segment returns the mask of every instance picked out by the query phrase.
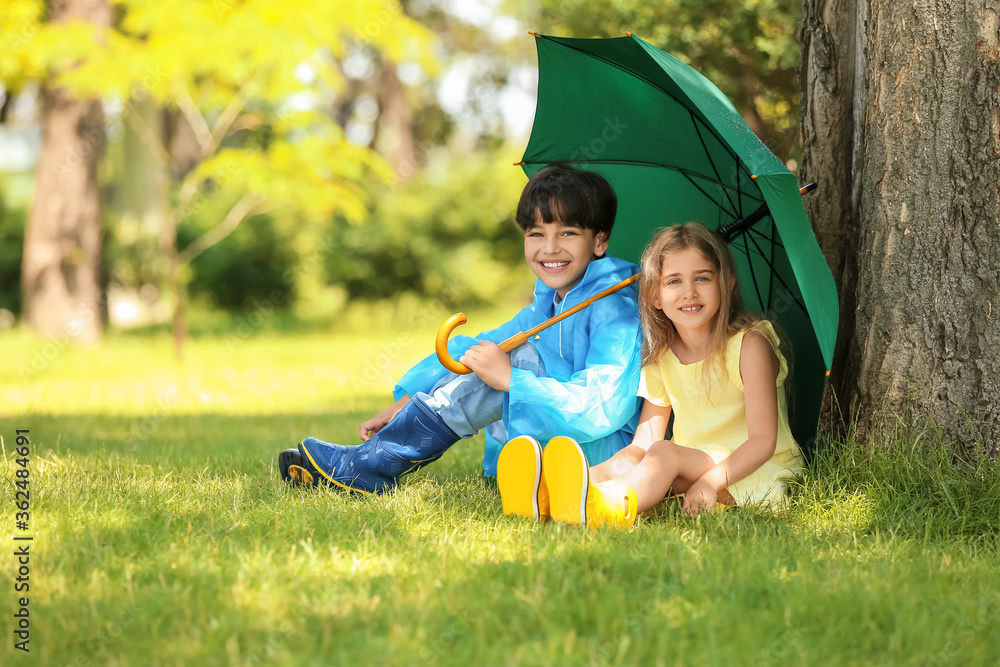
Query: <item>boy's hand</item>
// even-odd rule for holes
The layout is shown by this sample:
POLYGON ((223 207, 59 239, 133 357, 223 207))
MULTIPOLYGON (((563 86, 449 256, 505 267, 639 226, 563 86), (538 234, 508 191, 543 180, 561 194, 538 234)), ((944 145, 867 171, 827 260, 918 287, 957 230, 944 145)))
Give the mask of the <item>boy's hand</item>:
POLYGON ((509 355, 501 349, 498 344, 487 341, 481 341, 470 349, 458 360, 467 366, 481 379, 489 386, 500 391, 509 392, 512 369, 509 355))
POLYGON ((401 399, 374 417, 360 424, 360 436, 363 442, 368 440, 391 420, 410 401, 409 396, 404 395, 401 399))

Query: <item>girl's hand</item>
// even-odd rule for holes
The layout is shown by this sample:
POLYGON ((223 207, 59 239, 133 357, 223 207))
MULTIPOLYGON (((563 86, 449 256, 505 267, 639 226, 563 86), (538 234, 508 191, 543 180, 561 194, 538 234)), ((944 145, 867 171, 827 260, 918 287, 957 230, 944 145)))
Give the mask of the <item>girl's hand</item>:
POLYGON ((689 487, 685 494, 685 500, 683 506, 683 510, 688 514, 693 516, 703 511, 713 511, 717 501, 717 492, 714 486, 704 479, 700 479, 689 487))
POLYGON ((467 366, 481 379, 489 386, 500 391, 509 392, 512 370, 509 355, 501 349, 498 344, 487 341, 481 341, 460 357, 459 361, 467 366))
POLYGON ((409 396, 404 395, 401 399, 374 417, 360 424, 359 428, 360 432, 360 436, 363 442, 368 440, 395 417, 409 401, 409 396))

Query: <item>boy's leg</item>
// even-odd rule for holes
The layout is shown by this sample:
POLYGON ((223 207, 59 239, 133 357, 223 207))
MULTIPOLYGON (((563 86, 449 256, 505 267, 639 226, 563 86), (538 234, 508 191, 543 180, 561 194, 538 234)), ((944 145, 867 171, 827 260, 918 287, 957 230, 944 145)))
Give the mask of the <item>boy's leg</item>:
MULTIPOLYGON (((418 394, 432 410, 438 413, 446 424, 462 438, 470 438, 482 429, 501 421, 505 393, 492 388, 472 373, 465 375, 450 374, 437 383, 430 394, 418 394)), ((514 368, 526 370, 539 377, 546 377, 544 363, 533 343, 530 341, 510 352, 511 364, 514 368)))
MULTIPOLYGON (((502 416, 504 393, 491 388, 473 374, 461 376, 450 374, 436 384, 431 394, 417 393, 399 414, 370 439, 358 446, 344 446, 307 437, 299 446, 303 467, 317 483, 323 480, 333 485, 364 492, 384 492, 394 487, 399 477, 436 460, 459 439, 470 437, 481 429, 498 421, 502 416)), ((511 354, 512 366, 544 374, 544 365, 533 344, 528 343, 511 354)))
MULTIPOLYGON (((300 465, 309 475, 314 484, 320 483, 365 493, 382 493, 395 487, 400 477, 437 459, 460 438, 421 399, 422 394, 416 394, 400 412, 372 437, 361 445, 349 446, 326 442, 310 437, 299 443, 298 449, 302 461, 300 465)), ((292 479, 297 479, 290 468, 289 472, 292 479)))

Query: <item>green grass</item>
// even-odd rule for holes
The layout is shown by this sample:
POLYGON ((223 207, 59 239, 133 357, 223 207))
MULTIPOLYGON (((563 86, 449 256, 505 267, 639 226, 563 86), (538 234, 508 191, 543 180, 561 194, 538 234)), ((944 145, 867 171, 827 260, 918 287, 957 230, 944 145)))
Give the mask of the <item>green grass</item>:
MULTIPOLYGON (((0 428, 11 499, 15 428, 29 428, 32 441, 31 655, 13 650, 13 548, 0 549, 2 664, 98 665, 259 664, 692 665, 992 665, 1000 663, 1000 471, 984 464, 956 469, 920 424, 907 433, 888 433, 875 451, 844 440, 814 462, 790 510, 780 517, 737 510, 690 520, 669 506, 628 532, 594 532, 503 517, 497 492, 479 473, 482 439, 460 443, 390 496, 363 498, 288 488, 276 478, 274 453, 306 435, 357 443, 357 424, 387 405, 392 380, 429 350, 433 325, 407 330, 382 324, 376 330, 260 332, 246 339, 218 334, 192 339, 183 365, 173 363, 170 340, 162 333, 110 336, 96 349, 60 348, 14 332, 0 336, 6 362, 0 371, 0 428)), ((10 500, 0 521, 12 535, 15 508, 10 500)), ((496 313, 470 319, 477 329, 499 320, 496 313)))

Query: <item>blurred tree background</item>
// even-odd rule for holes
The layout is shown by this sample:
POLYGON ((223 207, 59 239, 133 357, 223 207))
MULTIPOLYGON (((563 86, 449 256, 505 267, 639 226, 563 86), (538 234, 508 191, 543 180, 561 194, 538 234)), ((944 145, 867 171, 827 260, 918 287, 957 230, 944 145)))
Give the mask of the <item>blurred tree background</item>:
POLYGON ((789 0, 669 0, 655 4, 624 0, 439 0, 310 2, 262 0, 113 0, 108 24, 57 18, 61 6, 98 0, 8 0, 0 8, 5 45, 0 53, 0 326, 10 326, 23 315, 29 294, 20 278, 31 209, 51 200, 51 193, 34 191, 41 178, 41 130, 53 108, 42 103, 53 92, 97 105, 101 113, 99 147, 80 157, 95 162, 100 226, 99 288, 101 320, 116 327, 167 326, 172 320, 179 349, 185 329, 220 316, 237 317, 268 303, 303 325, 328 325, 357 303, 393 305, 438 299, 464 307, 500 302, 517 305, 530 295, 533 278, 521 260, 521 239, 512 217, 525 177, 516 166, 530 131, 536 81, 535 46, 527 30, 564 36, 603 37, 633 32, 694 66, 719 85, 769 147, 793 169, 799 157, 796 25, 802 8, 789 0))

